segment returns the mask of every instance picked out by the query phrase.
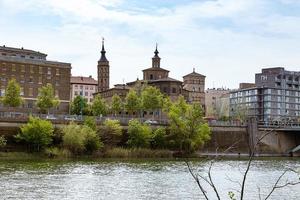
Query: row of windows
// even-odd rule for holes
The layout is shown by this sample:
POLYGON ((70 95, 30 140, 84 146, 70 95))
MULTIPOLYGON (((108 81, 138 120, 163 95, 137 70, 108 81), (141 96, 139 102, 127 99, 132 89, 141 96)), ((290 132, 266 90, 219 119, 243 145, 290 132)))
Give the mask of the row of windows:
MULTIPOLYGON (((32 84, 35 83, 39 84, 43 84, 43 77, 41 76, 38 77, 36 81, 35 78, 33 76, 25 77, 25 75, 20 75, 19 79, 15 78, 17 77, 13 75, 9 78, 5 77, 6 75, 4 74, 0 79, 3 82, 7 82, 12 79, 16 79, 20 84, 28 83, 32 84)), ((56 80, 55 83, 56 86, 60 86, 60 81, 58 80, 56 80)), ((47 76, 47 80, 51 80, 51 77, 47 76)))
POLYGON ((85 85, 87 86, 79 85, 75 84, 75 89, 76 89, 80 88, 81 90, 85 89, 86 90, 95 90, 96 86, 89 86, 85 85))
MULTIPOLYGON (((83 92, 81 91, 75 91, 74 94, 76 97, 78 95, 83 96, 83 92)), ((88 93, 90 92, 84 92, 84 96, 88 97, 89 96, 93 96, 93 92, 88 93)))
MULTIPOLYGON (((27 89, 27 96, 32 97, 34 96, 34 88, 31 88, 31 87, 27 89)), ((4 96, 5 94, 5 88, 1 88, 0 91, 0 96, 4 96)), ((22 86, 20 89, 20 95, 23 96, 24 96, 24 89, 22 86)), ((58 90, 55 90, 55 96, 59 97, 59 93, 58 90)))
MULTIPOLYGON (((27 70, 28 68, 30 73, 35 73, 36 69, 38 69, 38 73, 43 74, 44 74, 46 71, 48 75, 51 75, 52 73, 52 69, 54 68, 49 67, 45 67, 30 65, 29 67, 24 65, 19 65, 11 64, 10 68, 9 66, 8 66, 4 63, 3 62, 1 68, 3 72, 8 71, 14 72, 18 71, 21 72, 25 72, 27 67, 27 70)), ((60 75, 60 70, 59 68, 55 68, 55 75, 60 75)))

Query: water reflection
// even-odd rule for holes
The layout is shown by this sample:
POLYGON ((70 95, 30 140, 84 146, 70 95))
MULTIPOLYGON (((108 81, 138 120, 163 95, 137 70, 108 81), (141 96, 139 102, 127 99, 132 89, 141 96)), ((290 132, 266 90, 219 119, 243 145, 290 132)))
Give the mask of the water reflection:
MULTIPOLYGON (((1 198, 6 199, 12 198, 19 199, 202 199, 200 193, 195 183, 190 175, 184 162, 180 161, 117 161, 106 160, 102 161, 0 161, 0 190, 1 198)), ((260 187, 262 195, 266 195, 275 180, 285 168, 300 168, 300 160, 254 160, 247 183, 247 199, 257 199, 258 187, 260 187)), ((247 163, 247 160, 224 160, 214 163, 212 172, 214 181, 218 188, 222 196, 227 198, 228 191, 234 191, 239 188, 239 182, 247 163)), ((271 199, 299 199, 300 195, 300 185, 276 191, 271 199)), ((209 162, 192 161, 192 167, 205 175, 205 172, 209 166, 209 162)), ((210 197, 215 199, 210 190, 208 190, 210 197)))

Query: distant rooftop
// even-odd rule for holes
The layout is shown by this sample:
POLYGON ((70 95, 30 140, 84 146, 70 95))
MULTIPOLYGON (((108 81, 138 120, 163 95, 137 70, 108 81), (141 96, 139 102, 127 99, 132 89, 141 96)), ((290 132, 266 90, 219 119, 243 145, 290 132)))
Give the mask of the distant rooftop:
POLYGON ((70 82, 72 84, 85 84, 92 85, 96 85, 98 84, 97 80, 96 80, 91 76, 87 77, 79 76, 72 76, 70 82))

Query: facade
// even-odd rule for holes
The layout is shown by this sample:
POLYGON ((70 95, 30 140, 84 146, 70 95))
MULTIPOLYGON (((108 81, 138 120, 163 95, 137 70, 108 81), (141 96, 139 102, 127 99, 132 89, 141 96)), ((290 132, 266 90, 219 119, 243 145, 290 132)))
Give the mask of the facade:
POLYGON ((270 68, 262 69, 262 72, 255 75, 255 82, 256 86, 252 88, 245 89, 241 89, 234 91, 230 92, 230 110, 232 116, 237 112, 237 108, 241 108, 246 111, 247 115, 257 117, 259 120, 264 121, 281 120, 285 119, 294 120, 298 120, 300 115, 300 92, 299 88, 300 82, 299 83, 300 72, 292 71, 288 71, 280 67, 275 68, 270 68))
POLYGON ((205 112, 205 94, 204 90, 205 86, 205 76, 201 74, 195 72, 195 69, 193 69, 193 72, 184 76, 183 77, 183 88, 188 91, 188 102, 196 102, 201 104, 205 112))
MULTIPOLYGON (((143 74, 143 79, 130 82, 123 84, 118 84, 113 88, 107 89, 108 86, 104 87, 101 84, 101 81, 98 80, 100 90, 97 92, 108 102, 110 102, 113 95, 118 94, 121 98, 126 96, 130 88, 137 86, 137 84, 142 84, 147 83, 148 85, 157 87, 164 95, 169 96, 171 100, 176 100, 180 95, 184 96, 187 101, 191 103, 194 102, 200 102, 204 107, 204 97, 205 99, 204 90, 205 76, 194 72, 183 77, 186 84, 186 89, 183 82, 170 77, 169 76, 169 71, 161 67, 159 53, 156 46, 152 60, 152 67, 142 70, 143 74), (198 88, 194 90, 192 87, 198 88)), ((109 67, 108 62, 105 56, 104 46, 102 46, 101 56, 100 60, 104 60, 106 64, 105 67, 109 67)), ((110 74, 106 75, 106 79, 108 79, 109 75, 110 74)), ((98 72, 99 70, 99 63, 98 65, 98 72)))
POLYGON ((205 103, 206 113, 206 117, 219 118, 224 117, 228 117, 229 115, 229 94, 230 90, 229 89, 219 88, 214 88, 210 89, 208 88, 205 92, 205 103))
POLYGON ((87 77, 77 76, 72 76, 71 79, 71 100, 72 100, 77 96, 79 95, 83 97, 87 100, 88 103, 91 103, 93 99, 93 95, 98 89, 98 81, 97 81, 91 76, 87 77))
POLYGON ((98 91, 101 92, 109 89, 109 85, 110 77, 109 71, 110 69, 109 62, 106 57, 106 52, 104 46, 104 41, 103 39, 102 44, 101 56, 98 62, 97 68, 98 76, 98 91))
MULTIPOLYGON (((62 62, 50 61, 46 59, 47 55, 39 52, 22 48, 16 48, 1 46, 0 49, 0 96, 3 96, 9 80, 14 78, 21 85, 21 95, 25 100, 23 104, 20 108, 15 108, 14 111, 39 112, 35 105, 35 102, 38 95, 38 89, 44 86, 48 83, 52 84, 56 95, 61 102, 59 108, 54 112, 59 113, 68 113, 70 97, 70 84, 71 64, 62 62)), ((0 110, 4 111, 8 109, 8 108, 1 106, 0 110)))

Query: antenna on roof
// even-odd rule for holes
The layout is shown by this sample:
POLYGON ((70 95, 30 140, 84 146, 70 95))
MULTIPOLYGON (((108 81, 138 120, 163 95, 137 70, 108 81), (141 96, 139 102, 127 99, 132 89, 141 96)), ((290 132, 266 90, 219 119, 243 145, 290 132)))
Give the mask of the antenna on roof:
POLYGON ((193 72, 195 72, 195 68, 193 68, 193 72))

